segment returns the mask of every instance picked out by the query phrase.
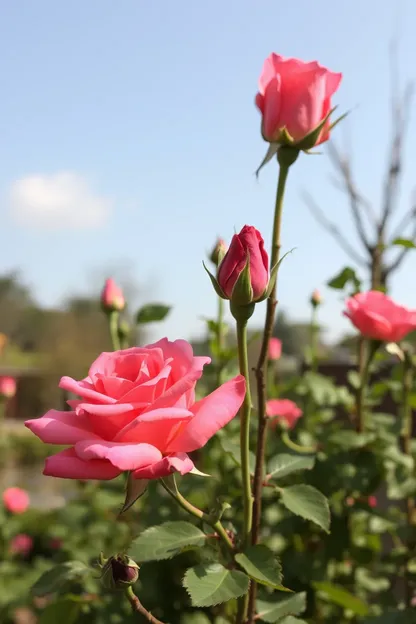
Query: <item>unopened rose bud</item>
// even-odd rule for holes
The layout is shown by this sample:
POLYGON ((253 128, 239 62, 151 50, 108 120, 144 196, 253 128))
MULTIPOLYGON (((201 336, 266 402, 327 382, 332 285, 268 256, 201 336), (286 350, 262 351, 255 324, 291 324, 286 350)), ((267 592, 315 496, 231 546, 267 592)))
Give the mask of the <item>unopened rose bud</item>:
POLYGON ((319 290, 315 289, 312 294, 310 300, 311 305, 314 307, 318 307, 322 302, 322 298, 320 293, 319 290))
POLYGON ((106 280, 101 296, 101 303, 104 311, 109 312, 122 311, 125 306, 125 301, 123 293, 120 287, 118 287, 114 280, 110 278, 106 280))
POLYGON ((139 577, 139 566, 128 555, 118 555, 111 557, 106 561, 101 557, 101 562, 103 563, 101 580, 105 587, 109 589, 122 589, 127 587, 136 583, 139 577))
POLYGON ((16 381, 13 377, 3 376, 0 379, 0 399, 9 399, 14 397, 16 393, 16 388, 17 386, 16 381))
POLYGON ((216 266, 218 266, 221 262, 225 255, 227 251, 227 246, 224 240, 220 238, 217 242, 210 255, 210 259, 212 263, 216 266))
POLYGON ((282 347, 282 342, 278 338, 272 337, 269 342, 268 351, 268 356, 270 360, 277 360, 281 357, 282 347))

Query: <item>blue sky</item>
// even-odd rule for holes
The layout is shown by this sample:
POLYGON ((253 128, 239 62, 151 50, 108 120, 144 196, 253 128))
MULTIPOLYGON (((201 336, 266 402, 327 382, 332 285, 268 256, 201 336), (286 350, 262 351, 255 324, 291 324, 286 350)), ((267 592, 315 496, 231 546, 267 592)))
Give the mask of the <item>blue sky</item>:
MULTIPOLYGON (((236 0, 142 2, 138 0, 74 0, 67 2, 21 0, 3 4, 0 28, 0 71, 2 78, 0 105, 0 185, 2 220, 0 235, 0 270, 19 268, 41 303, 52 306, 74 292, 84 293, 107 267, 128 266, 142 290, 140 300, 162 300, 175 306, 168 321, 154 329, 153 336, 190 337, 204 329, 199 317, 214 315, 216 301, 200 262, 219 234, 227 240, 246 223, 256 225, 269 244, 277 170, 274 162, 264 169, 257 182, 253 174, 267 149, 259 132, 260 118, 253 102, 263 61, 271 51, 321 63, 345 76, 334 102, 341 111, 352 110, 348 120, 333 134, 336 141, 352 146, 357 182, 378 207, 389 132, 389 38, 399 37, 399 62, 402 82, 416 76, 415 3, 352 0, 348 3, 302 0, 295 2, 236 0)), ((309 292, 321 287, 327 303, 321 314, 333 337, 349 326, 341 315, 341 298, 323 287, 328 278, 349 261, 310 215, 300 196, 305 187, 348 235, 353 232, 345 199, 329 182, 331 167, 327 155, 311 157, 302 156, 290 172, 284 217, 283 250, 296 249, 280 269, 279 302, 295 320, 307 318, 309 292)), ((403 303, 416 307, 415 269, 416 252, 396 278, 392 294, 403 303)), ((414 114, 406 146, 406 170, 402 186, 400 213, 409 205, 416 162, 413 147, 416 129, 414 114)), ((253 323, 260 322, 265 309, 259 305, 253 323)))

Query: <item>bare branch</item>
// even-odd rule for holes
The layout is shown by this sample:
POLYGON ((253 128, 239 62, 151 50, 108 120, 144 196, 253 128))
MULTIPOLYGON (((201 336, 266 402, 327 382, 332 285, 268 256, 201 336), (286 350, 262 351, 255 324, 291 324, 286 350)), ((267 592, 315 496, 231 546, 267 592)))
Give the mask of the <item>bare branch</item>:
POLYGON ((366 260, 361 257, 356 251, 334 223, 327 218, 324 212, 316 203, 310 194, 305 191, 303 194, 303 199, 308 206, 311 212, 319 224, 330 233, 344 251, 352 260, 358 264, 363 265, 367 264, 366 260))
MULTIPOLYGON (((365 209, 365 211, 369 220, 374 226, 378 226, 377 218, 370 201, 366 198, 354 187, 354 191, 356 199, 360 206, 365 209)), ((340 180, 334 176, 329 176, 333 186, 339 190, 345 193, 345 182, 342 180, 340 180)))
POLYGON ((369 252, 371 248, 370 242, 366 234, 359 206, 360 202, 360 197, 353 182, 351 168, 348 158, 340 153, 335 146, 333 141, 328 144, 329 155, 332 161, 337 170, 341 174, 345 189, 348 195, 350 203, 350 206, 357 232, 362 243, 369 252))
POLYGON ((402 169, 402 161, 403 141, 407 131, 411 103, 415 86, 410 82, 405 89, 402 96, 400 96, 400 86, 398 82, 399 73, 398 68, 396 47, 392 45, 390 55, 391 73, 391 87, 392 95, 391 99, 392 115, 392 135, 387 170, 384 183, 383 204, 382 214, 378 229, 378 237, 380 242, 383 242, 387 223, 389 218, 393 213, 397 202, 398 190, 398 185, 402 169))
MULTIPOLYGON (((398 269, 409 251, 412 249, 408 247, 403 247, 396 258, 391 264, 386 267, 385 272, 386 276, 388 276, 393 272, 398 269)), ((415 208, 413 214, 414 218, 412 234, 409 238, 416 244, 416 210, 415 208)))
POLYGON ((408 225, 413 222, 414 219, 416 219, 416 200, 414 204, 409 211, 408 210, 402 219, 397 226, 391 236, 390 244, 397 238, 403 235, 403 233, 408 225))

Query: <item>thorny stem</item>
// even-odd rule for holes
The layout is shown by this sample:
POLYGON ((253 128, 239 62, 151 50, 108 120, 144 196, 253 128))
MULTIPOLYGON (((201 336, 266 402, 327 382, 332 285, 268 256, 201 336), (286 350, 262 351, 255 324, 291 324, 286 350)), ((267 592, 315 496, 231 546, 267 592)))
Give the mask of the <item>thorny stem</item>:
POLYGON ((165 624, 160 620, 158 619, 149 612, 142 604, 139 599, 135 594, 131 586, 129 586, 125 592, 127 598, 130 603, 133 612, 137 612, 141 614, 149 623, 154 624, 165 624))

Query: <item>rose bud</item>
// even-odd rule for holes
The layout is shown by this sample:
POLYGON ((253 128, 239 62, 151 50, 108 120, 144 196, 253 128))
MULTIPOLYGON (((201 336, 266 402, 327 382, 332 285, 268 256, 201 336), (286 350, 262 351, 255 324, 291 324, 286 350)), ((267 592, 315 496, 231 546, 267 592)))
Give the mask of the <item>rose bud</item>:
POLYGON ((16 381, 13 377, 6 376, 2 376, 0 379, 0 399, 10 399, 14 397, 16 393, 17 386, 16 381))
POLYGON ((104 311, 109 312, 113 312, 117 311, 120 312, 124 309, 125 305, 125 301, 123 293, 120 287, 119 288, 112 278, 108 278, 105 283, 101 296, 101 303, 104 311))
POLYGON ((224 240, 220 238, 218 240, 209 257, 212 263, 216 266, 218 266, 221 262, 225 255, 227 251, 227 246, 224 240))
POLYGON ((139 577, 139 566, 130 558, 126 555, 119 555, 121 554, 111 557, 107 560, 101 559, 102 564, 103 563, 101 580, 106 588, 110 589, 122 589, 136 583, 139 577))
POLYGON ((20 514, 25 512, 29 507, 30 503, 30 499, 28 493, 24 490, 20 488, 16 487, 11 487, 4 490, 2 497, 4 506, 10 513, 15 514, 20 514))
POLYGON ((298 420, 303 414, 302 410, 292 401, 288 399, 271 399, 266 402, 266 417, 270 419, 270 427, 274 428, 279 424, 283 425, 284 428, 293 429, 295 426, 298 420))
POLYGON ((322 298, 320 293, 319 290, 315 289, 312 294, 310 300, 311 305, 316 308, 317 307, 322 303, 322 298))

